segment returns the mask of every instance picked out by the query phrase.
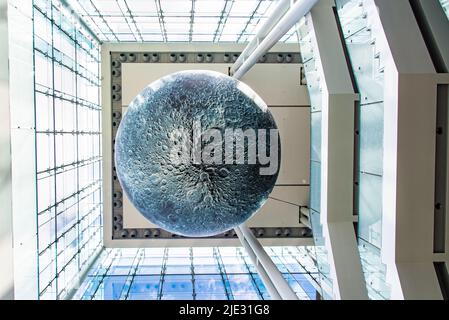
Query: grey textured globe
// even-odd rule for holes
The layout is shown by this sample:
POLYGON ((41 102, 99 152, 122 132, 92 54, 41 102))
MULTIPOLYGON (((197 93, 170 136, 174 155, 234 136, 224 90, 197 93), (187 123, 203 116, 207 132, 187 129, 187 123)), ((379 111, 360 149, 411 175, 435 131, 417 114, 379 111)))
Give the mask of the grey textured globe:
POLYGON ((152 83, 139 94, 128 107, 118 129, 115 145, 115 158, 117 175, 124 191, 137 210, 151 222, 166 230, 183 236, 200 237, 215 235, 226 231, 246 221, 264 204, 273 188, 279 172, 280 154, 279 136, 274 118, 261 98, 245 84, 221 73, 209 71, 183 71, 166 76, 152 83))

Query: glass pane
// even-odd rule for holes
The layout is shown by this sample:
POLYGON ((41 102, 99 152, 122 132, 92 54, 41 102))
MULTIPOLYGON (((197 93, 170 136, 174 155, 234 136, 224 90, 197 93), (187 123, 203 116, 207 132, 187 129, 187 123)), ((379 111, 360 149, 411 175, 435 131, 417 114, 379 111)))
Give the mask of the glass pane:
MULTIPOLYGON (((99 102, 99 46, 83 28, 75 24, 75 20, 67 10, 56 0, 51 1, 34 1, 34 48, 36 128, 37 206, 39 260, 40 272, 39 277, 40 299, 63 299, 76 282, 97 250, 102 247, 102 233, 101 177, 98 170, 101 157, 99 115, 101 108, 99 102), (96 157, 95 168, 93 163, 87 163, 96 157)), ((101 282, 102 288, 96 295, 94 290, 86 294, 90 298, 116 298, 103 290, 110 288, 108 279, 101 282)), ((86 290, 98 286, 86 285, 86 290)))
MULTIPOLYGON (((99 0, 92 2, 71 0, 70 3, 74 9, 86 22, 102 41, 162 41, 166 40, 171 42, 180 41, 186 42, 191 41, 221 41, 242 42, 250 40, 258 29, 267 19, 275 7, 275 1, 269 0, 253 0, 237 1, 213 0, 162 0, 158 1, 134 0, 127 0, 126 4, 121 1, 109 0, 105 1, 99 0), (190 27, 193 21, 193 28, 190 27)), ((45 34, 45 29, 41 32, 45 34)))

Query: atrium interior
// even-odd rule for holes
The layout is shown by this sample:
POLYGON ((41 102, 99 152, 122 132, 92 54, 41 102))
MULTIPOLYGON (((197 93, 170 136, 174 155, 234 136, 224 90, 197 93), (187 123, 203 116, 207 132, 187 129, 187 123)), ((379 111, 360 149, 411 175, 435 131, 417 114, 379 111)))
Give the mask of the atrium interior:
POLYGON ((0 0, 0 203, 0 299, 17 300, 377 300, 449 299, 449 166, 449 0, 0 0), (208 237, 187 237, 169 231, 143 217, 121 185, 116 168, 116 136, 125 114, 145 87, 170 74, 187 70, 205 70, 218 72, 243 82, 258 94, 269 109, 279 129, 282 152, 278 178, 264 205, 244 223, 230 230, 208 237))

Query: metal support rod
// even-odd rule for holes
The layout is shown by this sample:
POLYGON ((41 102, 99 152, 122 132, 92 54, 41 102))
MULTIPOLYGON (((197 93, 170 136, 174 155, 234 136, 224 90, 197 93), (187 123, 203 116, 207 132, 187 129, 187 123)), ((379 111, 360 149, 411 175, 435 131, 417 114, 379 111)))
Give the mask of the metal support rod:
POLYGON ((306 15, 319 0, 298 0, 270 32, 260 43, 251 54, 235 72, 233 75, 234 78, 239 79, 253 66, 254 66, 261 57, 269 50, 302 18, 306 15))
POLYGON ((281 296, 276 289, 270 278, 266 272, 263 268, 258 262, 257 258, 254 252, 244 237, 242 233, 239 228, 235 228, 235 231, 244 248, 254 265, 262 281, 267 289, 268 293, 269 293, 272 300, 281 300, 281 296))
POLYGON ((253 261, 257 268, 258 264, 263 270, 263 272, 259 274, 263 280, 263 274, 266 274, 269 280, 267 288, 268 289, 270 281, 278 293, 281 299, 286 300, 299 300, 295 293, 284 278, 272 260, 268 255, 260 243, 248 227, 244 223, 235 229, 238 236, 240 230, 241 234, 239 237, 244 247, 246 242, 249 245, 250 249, 248 252, 253 252, 254 255, 248 254, 256 261, 253 261))
POLYGON ((273 12, 246 47, 231 68, 231 74, 235 73, 236 71, 244 62, 251 54, 258 45, 269 33, 272 29, 279 21, 284 15, 290 7, 291 0, 280 0, 273 12))

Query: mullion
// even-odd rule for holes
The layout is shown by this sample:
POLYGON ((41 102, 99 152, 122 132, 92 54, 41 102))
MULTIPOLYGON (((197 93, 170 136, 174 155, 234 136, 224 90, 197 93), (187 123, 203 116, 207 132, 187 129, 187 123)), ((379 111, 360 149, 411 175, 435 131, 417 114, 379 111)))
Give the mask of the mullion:
POLYGON ((92 21, 93 25, 95 25, 98 30, 102 33, 105 39, 105 40, 109 40, 109 39, 103 31, 95 21, 92 17, 97 16, 95 15, 90 15, 82 4, 78 1, 79 6, 84 10, 85 14, 86 15, 82 15, 83 19, 85 17, 89 17, 92 21))
POLYGON ((107 267, 105 271, 100 277, 101 277, 97 287, 96 288, 92 295, 92 298, 94 298, 94 297, 98 291, 99 288, 104 281, 105 278, 113 264, 116 257, 114 257, 112 258, 110 263, 107 267))
MULTIPOLYGON (((51 6, 50 12, 51 16, 51 40, 52 62, 52 90, 54 95, 55 87, 55 68, 54 49, 55 51, 54 42, 55 32, 54 27, 55 29, 54 16, 54 11, 53 0, 50 0, 51 6)), ((55 280, 54 278, 55 284, 55 290, 56 298, 58 293, 58 281, 57 277, 58 267, 58 242, 54 240, 55 254, 55 280)), ((55 237, 56 239, 58 227, 57 226, 58 219, 57 218, 57 205, 55 202, 54 206, 55 210, 54 225, 54 229, 55 237)), ((57 173, 55 168, 54 175, 54 199, 56 203, 57 199, 57 186, 56 177, 57 173)), ((52 100, 53 102, 53 128, 57 127, 56 126, 56 116, 55 118, 56 106, 55 99, 54 96, 52 100)), ((53 142, 54 146, 53 163, 55 164, 57 163, 56 150, 56 135, 53 135, 53 142)))
POLYGON ((190 264, 191 272, 192 290, 192 294, 193 300, 196 300, 196 296, 195 281, 195 274, 193 260, 193 250, 190 246, 189 251, 190 264))
MULTIPOLYGON (((53 60, 53 62, 55 62, 59 64, 61 66, 66 68, 70 71, 79 76, 83 78, 92 84, 96 86, 99 84, 95 82, 92 79, 77 71, 75 71, 75 69, 65 64, 57 59, 53 57, 51 57, 45 52, 44 52, 38 48, 35 48, 35 51, 37 51, 43 55, 45 57, 53 60)), ((90 73, 87 69, 86 71, 89 73, 90 73)), ((98 80, 99 82, 99 78, 94 80, 98 80)), ((57 49, 53 49, 56 51, 57 51, 57 49)), ((57 91, 59 90, 55 90, 53 91, 57 91)))
POLYGON ((92 1, 93 0, 89 0, 89 1, 94 9, 96 10, 99 16, 103 21, 106 26, 110 31, 114 37, 115 37, 116 41, 120 41, 119 40, 117 36, 114 32, 109 25, 106 20, 100 12, 92 1))
POLYGON ((225 25, 228 17, 232 8, 232 6, 234 2, 234 0, 226 0, 225 4, 221 13, 221 15, 218 23, 217 28, 214 33, 213 43, 214 42, 218 42, 225 25), (228 4, 231 3, 229 8, 228 9, 228 4), (217 38, 218 35, 218 40, 217 38))
POLYGON ((131 20, 135 26, 135 27, 137 31, 141 41, 143 41, 143 38, 140 29, 139 29, 134 17, 134 16, 131 11, 128 5, 127 0, 123 0, 126 7, 128 11, 129 17, 130 15, 131 20))
POLYGON ((160 284, 158 293, 157 297, 159 301, 160 300, 162 299, 163 286, 164 284, 166 267, 168 256, 168 248, 165 248, 164 251, 161 269, 161 273, 160 284))
POLYGON ((119 0, 115 0, 118 8, 119 8, 122 15, 119 17, 123 17, 125 19, 126 23, 127 24, 130 31, 133 36, 135 41, 137 41, 137 38, 132 29, 130 24, 128 20, 128 18, 125 14, 125 13, 122 9, 119 3, 119 0))
MULTIPOLYGON (((44 255, 42 254, 46 252, 45 251, 51 248, 57 239, 58 239, 67 233, 73 226, 71 228, 66 231, 59 237, 55 237, 55 240, 47 245, 47 247, 43 249, 43 250, 38 253, 38 255, 44 255)), ((88 217, 88 215, 95 211, 98 207, 99 206, 97 206, 93 208, 76 223, 81 222, 88 217)), ((87 230, 86 228, 82 230, 87 230)))
POLYGON ((222 261, 221 254, 217 248, 213 249, 214 254, 213 254, 216 260, 224 286, 226 295, 228 299, 229 300, 233 300, 233 295, 229 285, 229 279, 227 276, 227 274, 222 261))
MULTIPOLYGON (((144 255, 144 254, 140 248, 131 266, 128 274, 128 278, 131 277, 131 279, 126 281, 125 284, 129 281, 129 285, 125 293, 124 294, 124 300, 127 300, 136 275, 138 269, 143 259, 144 255), (137 261, 134 265, 134 262, 137 258, 137 261)), ((123 292, 122 292, 120 297, 122 297, 123 296, 123 292)), ((124 287, 122 290, 125 290, 125 285, 124 287)))
POLYGON ((245 259, 244 259, 242 254, 239 249, 239 254, 247 270, 247 273, 244 274, 249 274, 250 277, 254 287, 255 287, 259 296, 259 298, 263 300, 263 295, 260 289, 255 280, 254 275, 250 270, 250 268, 248 264, 245 259))
MULTIPOLYGON (((58 171, 61 172, 65 172, 70 170, 72 169, 66 170, 65 170, 67 167, 71 167, 75 166, 80 165, 80 167, 85 165, 94 164, 100 160, 101 160, 101 157, 97 156, 98 157, 94 157, 79 161, 55 167, 56 168, 51 168, 44 170, 36 172, 38 176, 49 172, 54 169, 60 170, 64 170, 65 171, 58 171)), ((36 132, 39 133, 48 133, 46 132, 36 132)), ((42 179, 42 178, 37 178, 39 179, 37 180, 42 179)), ((44 179, 45 178, 49 176, 45 176, 44 179)))
POLYGON ((239 42, 241 38, 247 29, 249 25, 253 19, 263 0, 259 0, 259 1, 256 7, 253 12, 252 12, 245 25, 245 26, 239 35, 236 41, 237 42, 239 42))
MULTIPOLYGON (((120 249, 114 249, 107 251, 108 255, 99 266, 95 274, 88 277, 85 281, 92 281, 97 285, 95 293, 92 297, 98 293, 99 288, 106 278, 115 281, 112 279, 120 279, 124 276, 111 274, 111 264, 115 265, 118 259, 122 258, 129 259, 131 262, 119 264, 122 266, 128 268, 127 275, 120 295, 120 299, 127 300, 131 298, 131 287, 137 280, 141 280, 145 277, 151 277, 151 283, 153 283, 153 277, 158 277, 159 285, 156 299, 163 299, 164 286, 166 285, 167 267, 170 264, 171 252, 169 248, 164 248, 162 253, 146 255, 148 249, 137 249, 132 252, 125 252, 120 249), (157 265, 150 262, 146 265, 145 258, 150 258, 161 259, 161 264, 159 264, 159 272, 153 271, 142 273, 139 272, 146 266, 157 265), (108 258, 115 253, 113 260, 108 258), (108 266, 107 261, 111 261, 108 266), (100 273, 102 274, 99 282, 100 273)), ((260 299, 264 299, 262 287, 258 285, 255 273, 250 272, 250 263, 246 258, 241 248, 235 248, 231 254, 225 254, 226 257, 232 258, 233 263, 245 267, 239 271, 227 273, 224 269, 222 261, 223 257, 218 247, 212 247, 212 256, 201 254, 195 256, 193 248, 188 248, 188 256, 178 256, 188 259, 191 270, 190 274, 176 273, 171 274, 168 276, 182 276, 185 282, 189 277, 192 284, 192 297, 196 300, 198 295, 213 295, 219 292, 214 290, 198 291, 195 286, 197 273, 196 275, 194 268, 194 257, 200 258, 204 257, 211 258, 219 268, 220 272, 205 273, 201 273, 202 279, 207 279, 208 274, 218 281, 220 276, 226 297, 230 300, 234 299, 230 286, 231 283, 235 284, 235 280, 229 280, 228 276, 236 277, 241 276, 249 277, 251 284, 251 290, 247 293, 256 294, 260 299)), ((285 264, 281 257, 287 257, 295 256, 288 249, 288 254, 278 253, 271 248, 270 256, 280 258, 282 263, 285 264)), ((183 296, 186 292, 175 292, 170 293, 183 296)), ((288 272, 282 276, 288 275, 305 274, 288 272)), ((87 291, 84 291, 81 297, 86 298, 87 291)), ((89 287, 88 283, 84 287, 89 287)), ((242 294, 247 291, 241 291, 242 294)))
POLYGON ((93 110, 97 111, 102 110, 100 106, 95 105, 88 101, 78 97, 74 97, 70 98, 65 97, 66 94, 61 93, 57 95, 53 93, 49 93, 49 91, 57 91, 45 86, 40 84, 37 86, 39 86, 36 90, 36 92, 40 93, 46 96, 59 99, 64 101, 71 102, 75 102, 74 99, 77 99, 76 103, 93 110), (41 90, 39 87, 41 87, 47 89, 46 91, 41 90))

